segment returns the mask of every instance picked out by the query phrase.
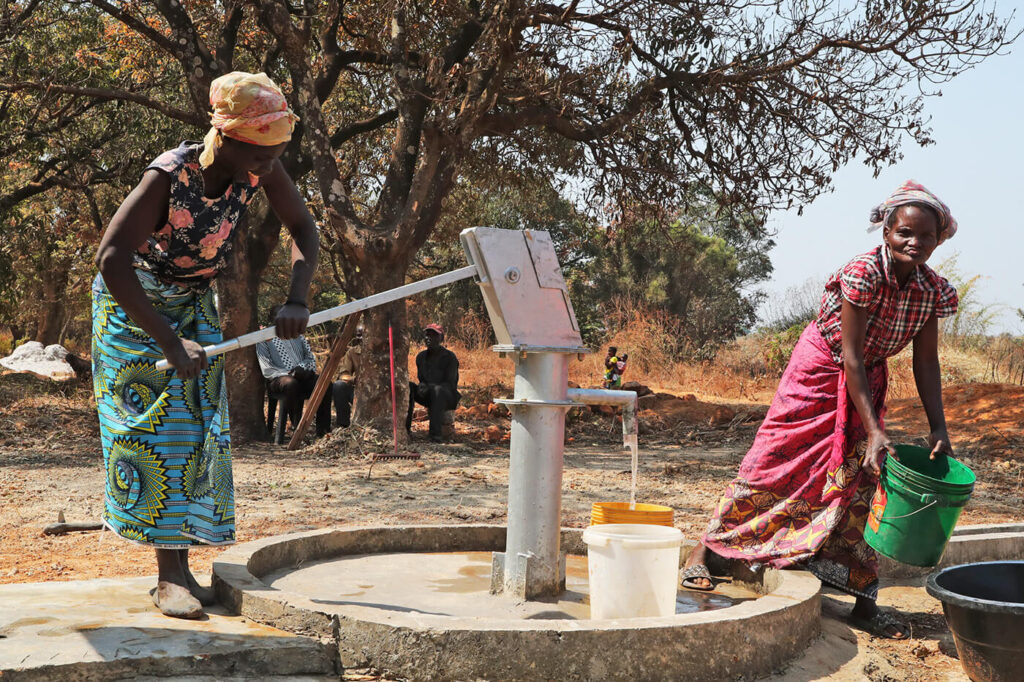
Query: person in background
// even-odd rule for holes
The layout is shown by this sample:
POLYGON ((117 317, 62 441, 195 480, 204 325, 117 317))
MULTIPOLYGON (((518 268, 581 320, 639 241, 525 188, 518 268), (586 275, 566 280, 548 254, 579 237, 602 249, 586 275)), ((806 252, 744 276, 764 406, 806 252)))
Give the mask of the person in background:
POLYGON ((335 383, 334 402, 338 426, 347 428, 350 424, 352 404, 353 400, 359 359, 361 354, 361 346, 364 334, 364 327, 359 324, 347 350, 340 363, 339 369, 341 374, 340 379, 335 383))
POLYGON ((887 359, 912 343, 914 380, 930 427, 929 441, 933 458, 952 454, 943 407, 938 353, 939 319, 955 314, 959 302, 955 288, 925 264, 937 246, 957 233, 957 224, 946 205, 922 186, 910 180, 870 213, 871 230, 882 229, 883 243, 843 265, 826 283, 819 314, 806 328, 793 351, 770 408, 734 480, 727 487, 698 546, 690 554, 680 575, 684 587, 709 591, 713 586, 706 565, 707 553, 778 568, 804 567, 826 584, 856 597, 849 617, 851 624, 882 638, 906 639, 910 631, 895 615, 877 608, 878 568, 876 552, 865 542, 864 531, 881 468, 896 451, 883 425, 887 384, 887 359))
POLYGON ((317 261, 319 244, 315 224, 294 184, 279 159, 291 138, 296 119, 280 89, 264 74, 232 72, 210 83, 211 128, 202 142, 187 141, 155 158, 115 213, 103 235, 95 259, 99 272, 92 286, 92 351, 93 377, 106 476, 103 524, 126 540, 155 548, 158 576, 152 599, 164 615, 183 618, 201 618, 202 606, 214 603, 213 590, 197 584, 189 568, 189 548, 204 545, 226 545, 235 542, 235 508, 223 356, 208 360, 202 347, 221 342, 219 315, 211 283, 228 264, 236 229, 253 198, 261 192, 292 237, 292 271, 288 299, 275 320, 278 335, 288 340, 302 334, 308 321, 307 292, 317 261), (158 372, 154 365, 165 356, 172 369, 158 372))
POLYGON ((604 378, 602 385, 604 389, 612 389, 621 387, 621 376, 625 369, 628 358, 627 353, 619 357, 617 347, 612 346, 608 348, 608 352, 604 362, 605 367, 604 378))
POLYGON ((424 340, 426 348, 417 355, 416 360, 418 383, 410 382, 410 397, 406 425, 407 431, 411 431, 411 426, 414 404, 418 403, 427 407, 429 418, 429 437, 432 442, 443 442, 443 418, 446 411, 455 409, 460 398, 458 390, 459 371, 459 363, 455 354, 443 346, 444 330, 439 324, 429 324, 424 329, 424 340))
POLYGON ((617 347, 612 346, 608 348, 604 361, 604 371, 602 385, 603 388, 609 388, 614 375, 618 360, 617 355, 618 351, 617 347))
MULTIPOLYGON (((314 355, 308 342, 303 335, 285 340, 277 338, 258 343, 256 347, 257 356, 263 375, 267 382, 268 392, 284 402, 287 415, 294 428, 302 417, 303 403, 312 393, 318 380, 314 355)), ((322 399, 316 415, 316 433, 319 438, 330 431, 330 414, 332 398, 332 391, 328 391, 322 399)), ((271 314, 276 316, 276 308, 271 314)))
POLYGON ((622 384, 622 377, 626 368, 628 360, 628 354, 624 353, 617 360, 615 368, 615 376, 612 388, 620 388, 622 384))

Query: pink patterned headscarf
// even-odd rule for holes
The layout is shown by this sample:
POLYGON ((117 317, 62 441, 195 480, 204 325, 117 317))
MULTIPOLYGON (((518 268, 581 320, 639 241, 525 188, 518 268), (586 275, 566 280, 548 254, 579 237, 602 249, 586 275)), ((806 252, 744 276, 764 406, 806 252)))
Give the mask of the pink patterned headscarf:
POLYGON ((870 226, 867 232, 872 232, 885 226, 893 212, 901 206, 916 204, 928 206, 934 210, 939 220, 940 243, 954 236, 958 228, 958 224, 952 215, 947 205, 922 185, 912 180, 908 180, 883 202, 871 210, 870 216, 870 226))
POLYGON ((218 133, 246 143, 264 146, 274 146, 290 139, 298 117, 291 111, 279 87, 264 73, 255 74, 236 71, 217 78, 210 85, 210 103, 213 110, 211 117, 211 128, 204 140, 204 150, 200 156, 200 164, 205 168, 213 162, 215 148, 221 144, 218 133))

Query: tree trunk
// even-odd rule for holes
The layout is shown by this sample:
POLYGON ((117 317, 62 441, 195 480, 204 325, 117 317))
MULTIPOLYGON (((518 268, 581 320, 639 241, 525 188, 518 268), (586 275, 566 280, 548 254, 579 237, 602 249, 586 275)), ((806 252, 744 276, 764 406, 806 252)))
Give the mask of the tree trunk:
POLYGON ((46 258, 44 264, 52 266, 40 273, 42 283, 41 298, 35 340, 46 346, 59 342, 66 312, 65 299, 69 274, 63 261, 54 262, 54 259, 46 258))
MULTIPOLYGON (((279 239, 280 224, 264 204, 254 205, 236 228, 239 232, 229 264, 217 279, 217 289, 223 337, 229 339, 259 328, 258 309, 258 292, 262 274, 279 239)), ((267 435, 264 407, 265 382, 253 347, 227 353, 225 357, 225 377, 229 398, 230 421, 232 437, 242 441, 266 439, 267 435)))
MULTIPOLYGON (((267 434, 263 410, 265 385, 257 359, 254 347, 250 347, 225 354, 225 377, 229 398, 229 412, 232 437, 241 441, 265 439, 267 434)), ((256 329, 258 320, 257 289, 252 280, 246 250, 239 241, 233 262, 217 280, 217 290, 223 337, 229 339, 256 329)))
POLYGON ((65 304, 62 296, 52 297, 47 291, 41 305, 35 340, 46 346, 59 343, 63 324, 65 317, 65 304))
MULTIPOLYGON (((353 420, 361 425, 371 425, 385 432, 390 432, 392 419, 391 385, 388 330, 390 325, 394 333, 394 352, 396 403, 399 443, 408 442, 404 426, 408 407, 408 369, 409 341, 405 333, 407 316, 405 300, 372 309, 363 314, 364 334, 356 391, 356 404, 353 420)), ((374 258, 372 262, 359 263, 360 279, 360 297, 402 286, 405 282, 406 262, 405 258, 387 261, 374 258)))

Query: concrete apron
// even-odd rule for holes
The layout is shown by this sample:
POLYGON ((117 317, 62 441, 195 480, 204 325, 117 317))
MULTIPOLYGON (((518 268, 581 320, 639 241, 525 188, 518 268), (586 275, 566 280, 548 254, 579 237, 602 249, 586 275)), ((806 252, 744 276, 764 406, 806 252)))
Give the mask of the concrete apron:
POLYGON ((879 575, 883 580, 888 579, 892 580, 922 577, 942 568, 969 563, 1005 560, 1024 559, 1024 523, 1008 523, 1004 524, 986 524, 962 526, 956 527, 937 566, 933 567, 918 567, 900 563, 879 554, 879 575))
MULTIPOLYGON (((284 569, 348 555, 429 552, 503 551, 505 530, 502 526, 414 526, 323 530, 264 539, 229 548, 214 563, 215 584, 222 602, 246 617, 287 630, 334 639, 344 666, 375 668, 386 674, 414 680, 447 679, 526 680, 559 679, 719 680, 768 674, 796 656, 818 635, 820 626, 820 583, 806 572, 768 570, 756 575, 746 571, 734 575, 764 595, 720 610, 654 618, 611 620, 535 619, 455 616, 402 609, 383 603, 376 606, 346 604, 333 595, 305 595, 274 588, 262 579, 284 569)), ((572 554, 586 554, 579 529, 564 529, 561 540, 562 550, 572 554)))
POLYGON ((156 577, 0 585, 0 680, 9 681, 36 680, 109 680, 177 676, 239 676, 262 679, 278 675, 319 675, 336 673, 336 650, 314 639, 302 637, 231 615, 221 606, 208 608, 204 619, 192 621, 164 617, 153 604, 148 591, 156 584, 156 577))

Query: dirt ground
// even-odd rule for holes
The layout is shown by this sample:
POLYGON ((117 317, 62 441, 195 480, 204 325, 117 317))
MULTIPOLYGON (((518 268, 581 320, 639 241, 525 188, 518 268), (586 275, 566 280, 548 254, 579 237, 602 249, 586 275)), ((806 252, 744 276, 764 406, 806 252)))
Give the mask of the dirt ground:
MULTIPOLYGON (((425 444, 425 421, 414 424, 414 441, 404 451, 420 453, 420 460, 372 460, 372 454, 389 448, 357 430, 338 431, 296 453, 264 442, 234 447, 238 541, 327 526, 504 522, 508 471, 508 417, 489 400, 512 391, 498 386, 467 391, 453 444, 425 444)), ((152 551, 99 532, 44 537, 40 530, 63 513, 68 521, 97 521, 101 512, 104 479, 96 418, 88 386, 51 384, 23 375, 2 375, 0 383, 0 584, 155 574, 152 551)), ((704 528, 708 515, 750 444, 767 405, 729 404, 658 394, 641 398, 641 449, 638 500, 673 506, 677 525, 691 542, 704 528)), ((825 599, 825 633, 809 653, 780 674, 778 680, 817 679, 928 680, 964 679, 938 604, 912 584, 885 587, 880 602, 902 609, 914 631, 911 642, 877 640, 844 625, 845 596, 830 595, 825 599)), ((947 417, 957 453, 979 476, 974 496, 960 519, 963 524, 1020 521, 1024 476, 1024 388, 975 384, 946 388, 947 417)), ((629 500, 630 456, 621 447, 621 427, 614 414, 576 410, 568 426, 562 503, 564 526, 587 526, 592 502, 629 500)), ((911 443, 928 433, 923 413, 913 400, 892 402, 886 424, 893 439, 911 443)), ((193 569, 208 573, 217 549, 193 550, 193 569)))

